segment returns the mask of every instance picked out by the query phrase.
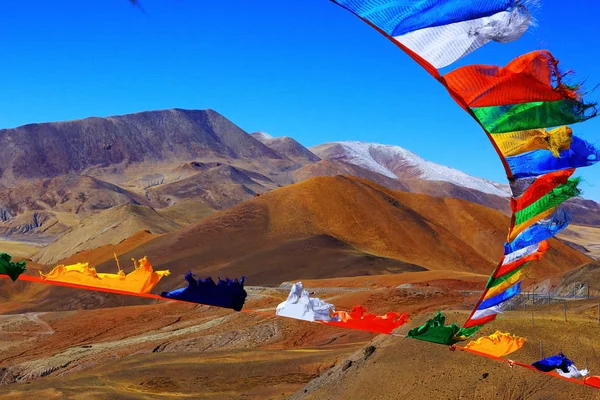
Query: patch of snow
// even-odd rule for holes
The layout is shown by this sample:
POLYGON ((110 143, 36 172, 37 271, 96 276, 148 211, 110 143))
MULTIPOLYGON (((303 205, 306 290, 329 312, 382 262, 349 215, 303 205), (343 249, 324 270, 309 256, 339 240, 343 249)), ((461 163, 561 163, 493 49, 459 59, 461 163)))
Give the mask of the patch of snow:
POLYGON ((480 178, 474 177, 456 169, 445 166, 425 160, 414 153, 398 146, 387 145, 355 141, 343 141, 329 144, 337 144, 343 147, 345 151, 345 161, 395 179, 401 178, 377 159, 392 160, 396 163, 404 165, 413 172, 418 172, 418 179, 433 181, 442 181, 490 194, 503 197, 511 197, 509 186, 480 178))
POLYGON ((398 177, 390 170, 375 160, 370 151, 377 146, 381 146, 374 144, 361 142, 348 141, 344 142, 335 142, 344 148, 345 152, 345 157, 344 161, 348 162, 381 174, 391 178, 397 179, 398 177))

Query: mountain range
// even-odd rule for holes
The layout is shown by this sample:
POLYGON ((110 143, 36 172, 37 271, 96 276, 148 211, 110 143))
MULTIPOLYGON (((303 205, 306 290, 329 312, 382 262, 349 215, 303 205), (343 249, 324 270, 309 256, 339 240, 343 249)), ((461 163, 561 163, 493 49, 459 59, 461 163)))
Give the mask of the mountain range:
MULTIPOLYGON (((133 233, 133 227, 159 234, 175 231, 195 222, 192 217, 183 222, 167 220, 166 215, 185 215, 188 205, 190 215, 206 216, 213 211, 224 210, 273 190, 317 177, 346 175, 368 180, 390 190, 461 199, 509 214, 509 189, 506 185, 471 176, 460 171, 428 161, 401 147, 361 142, 334 142, 306 148, 291 137, 274 137, 263 132, 248 133, 215 111, 171 109, 103 118, 96 117, 67 122, 32 124, 0 131, 0 232, 5 238, 50 241, 56 241, 33 256, 35 261, 52 263, 71 255, 67 250, 77 252, 108 244, 114 245, 133 233), (120 230, 125 224, 116 222, 106 211, 127 204, 138 222, 120 230), (114 234, 93 235, 93 229, 114 234)), ((567 202, 566 207, 574 216, 573 224, 595 227, 600 225, 600 207, 597 202, 577 198, 567 202)))

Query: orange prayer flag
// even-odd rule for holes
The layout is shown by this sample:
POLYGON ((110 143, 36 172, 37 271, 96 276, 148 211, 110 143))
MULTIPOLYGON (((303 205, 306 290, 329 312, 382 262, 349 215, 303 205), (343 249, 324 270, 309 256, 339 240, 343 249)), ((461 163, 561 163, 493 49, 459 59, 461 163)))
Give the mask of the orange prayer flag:
POLYGON ((40 273, 42 279, 50 281, 67 283, 78 285, 118 290, 127 292, 140 293, 149 293, 159 281, 162 277, 170 274, 169 270, 161 271, 154 271, 146 256, 139 260, 139 266, 134 263, 135 270, 126 275, 120 268, 117 274, 103 273, 98 273, 94 267, 90 267, 87 263, 79 263, 71 265, 58 265, 52 271, 47 274, 40 273))
POLYGON ((516 336, 509 333, 503 333, 497 330, 495 333, 488 336, 480 337, 476 341, 472 341, 464 347, 467 349, 499 357, 505 356, 518 350, 523 346, 526 339, 521 337, 516 336))

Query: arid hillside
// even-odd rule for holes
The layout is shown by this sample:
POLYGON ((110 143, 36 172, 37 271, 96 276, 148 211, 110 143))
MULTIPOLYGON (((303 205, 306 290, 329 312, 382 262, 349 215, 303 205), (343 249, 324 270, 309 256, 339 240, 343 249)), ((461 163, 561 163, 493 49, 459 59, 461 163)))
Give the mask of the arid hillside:
MULTIPOLYGON (((489 273, 500 258, 508 224, 508 217, 499 212, 461 200, 438 198, 423 195, 391 191, 369 181, 347 176, 315 178, 272 191, 210 216, 198 223, 147 242, 122 256, 127 258, 147 255, 157 267, 171 270, 174 274, 160 282, 161 289, 170 285, 189 269, 200 275, 237 276, 245 275, 252 284, 274 284, 293 279, 324 278, 412 271, 421 269, 489 273)), ((551 249, 533 273, 551 274, 572 269, 592 260, 564 244, 552 239, 551 249)))

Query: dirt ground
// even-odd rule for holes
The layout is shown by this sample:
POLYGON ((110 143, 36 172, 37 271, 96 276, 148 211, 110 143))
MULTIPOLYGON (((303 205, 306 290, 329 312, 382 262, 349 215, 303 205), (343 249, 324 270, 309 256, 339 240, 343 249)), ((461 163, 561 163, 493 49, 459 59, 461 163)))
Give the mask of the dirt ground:
MULTIPOLYGON (((421 399, 426 397, 447 399, 597 399, 597 390, 575 384, 459 351, 450 352, 447 347, 405 338, 350 330, 274 316, 274 307, 288 295, 285 290, 251 289, 244 312, 173 302, 105 309, 0 315, 0 329, 3 339, 0 349, 0 397, 10 399, 66 398, 71 399, 142 399, 175 398, 239 399, 339 399, 358 398, 381 399, 421 399), (375 346, 375 351, 366 358, 366 346, 375 346)), ((595 339, 600 331, 597 321, 597 302, 592 299, 568 304, 568 322, 564 322, 562 305, 536 307, 533 327, 530 312, 512 311, 481 331, 482 336, 498 329, 527 337, 525 347, 510 357, 528 364, 539 359, 542 339, 545 357, 561 350, 581 368, 587 363, 592 372, 600 372, 600 348, 595 339)), ((372 312, 398 311, 410 313, 411 322, 395 331, 401 334, 422 323, 438 309, 446 310, 449 322, 463 322, 476 297, 455 289, 456 278, 452 280, 433 280, 432 291, 415 288, 350 291, 325 289, 316 282, 310 282, 320 297, 335 304, 337 310, 349 310, 354 304, 365 304, 372 312)), ((464 284, 479 284, 481 278, 468 276, 464 284)), ((408 277, 415 283, 421 279, 408 277)))

